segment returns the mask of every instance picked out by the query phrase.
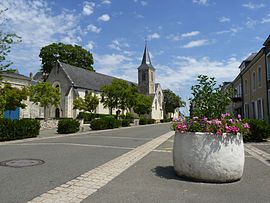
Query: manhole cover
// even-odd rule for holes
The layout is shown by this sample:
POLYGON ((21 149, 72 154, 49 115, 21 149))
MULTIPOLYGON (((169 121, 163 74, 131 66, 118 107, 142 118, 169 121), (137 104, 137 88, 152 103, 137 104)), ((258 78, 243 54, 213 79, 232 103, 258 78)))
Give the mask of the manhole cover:
POLYGON ((11 159, 13 160, 8 160, 0 162, 0 166, 12 167, 17 168, 28 167, 38 165, 40 165, 46 163, 42 160, 38 159, 11 159))

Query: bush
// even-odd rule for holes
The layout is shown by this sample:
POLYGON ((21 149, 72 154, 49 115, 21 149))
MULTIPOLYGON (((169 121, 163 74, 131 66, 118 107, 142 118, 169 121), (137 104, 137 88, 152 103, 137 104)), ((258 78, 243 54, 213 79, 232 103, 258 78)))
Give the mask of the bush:
POLYGON ((77 119, 84 119, 84 123, 91 123, 91 121, 97 118, 103 118, 110 115, 106 114, 99 114, 93 113, 83 112, 79 112, 78 117, 77 115, 77 119))
POLYGON ((140 117, 139 121, 139 125, 146 125, 147 123, 147 118, 143 117, 140 117))
POLYGON ((96 119, 92 120, 90 124, 90 128, 93 130, 100 130, 107 129, 106 122, 105 120, 101 119, 96 119))
POLYGON ((155 123, 155 119, 147 119, 147 123, 150 124, 154 124, 155 123))
POLYGON ((0 141, 5 141, 19 139, 34 137, 35 137, 39 134, 40 126, 40 122, 37 120, 33 119, 29 119, 13 120, 0 119, 0 141))
POLYGON ((80 124, 79 121, 78 121, 74 119, 61 119, 63 120, 59 120, 58 125, 57 133, 58 132, 60 134, 64 134, 75 133, 79 131, 80 124))
POLYGON ((122 122, 122 127, 126 127, 130 126, 130 119, 123 119, 122 122))
POLYGON ((116 120, 114 116, 108 116, 98 119, 92 120, 90 124, 90 128, 93 130, 96 130, 111 129, 120 127, 122 123, 121 120, 116 120))
POLYGON ((265 122, 266 121, 261 120, 251 119, 252 120, 244 119, 244 123, 245 122, 249 123, 250 127, 250 132, 246 134, 243 135, 243 138, 245 142, 258 142, 263 141, 268 138, 270 137, 270 125, 265 122))

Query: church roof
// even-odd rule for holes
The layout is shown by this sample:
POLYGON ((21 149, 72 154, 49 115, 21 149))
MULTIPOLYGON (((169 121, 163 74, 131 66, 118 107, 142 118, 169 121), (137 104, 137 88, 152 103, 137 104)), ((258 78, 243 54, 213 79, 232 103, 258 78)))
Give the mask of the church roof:
POLYGON ((28 77, 24 75, 14 72, 8 71, 1 71, 0 74, 2 77, 7 77, 19 79, 25 80, 29 80, 29 81, 31 80, 30 77, 28 77))
POLYGON ((139 68, 137 69, 147 69, 149 68, 155 70, 155 69, 152 65, 149 52, 146 44, 145 47, 144 52, 141 64, 139 68))
MULTIPOLYGON (((91 71, 81 68, 76 67, 62 62, 59 62, 60 65, 73 85, 76 87, 100 91, 100 90, 102 86, 111 84, 112 80, 115 79, 120 79, 118 78, 91 71)), ((134 83, 127 81, 129 84, 138 85, 134 83)))

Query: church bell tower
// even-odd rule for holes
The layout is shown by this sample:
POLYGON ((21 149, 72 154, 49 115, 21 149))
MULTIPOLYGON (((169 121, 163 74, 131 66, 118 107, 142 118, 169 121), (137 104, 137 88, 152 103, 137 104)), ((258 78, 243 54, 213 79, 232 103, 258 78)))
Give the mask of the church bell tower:
POLYGON ((145 46, 145 47, 141 64, 138 68, 138 82, 139 92, 143 94, 148 95, 155 94, 155 68, 152 66, 150 57, 147 46, 147 42, 145 46))

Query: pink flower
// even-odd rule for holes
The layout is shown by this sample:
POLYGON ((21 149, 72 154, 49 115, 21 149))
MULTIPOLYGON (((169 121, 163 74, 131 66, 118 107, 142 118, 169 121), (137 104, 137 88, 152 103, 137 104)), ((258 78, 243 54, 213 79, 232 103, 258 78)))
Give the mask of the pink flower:
POLYGON ((243 126, 245 129, 250 129, 250 127, 248 123, 244 123, 243 126))
POLYGON ((225 127, 226 133, 231 133, 231 128, 230 127, 226 125, 225 127))
POLYGON ((239 113, 237 117, 239 118, 237 119, 241 119, 241 115, 239 113))
POLYGON ((221 129, 218 129, 216 133, 218 135, 222 135, 223 134, 221 129))
POLYGON ((229 122, 234 123, 234 120, 233 119, 229 119, 229 122))

